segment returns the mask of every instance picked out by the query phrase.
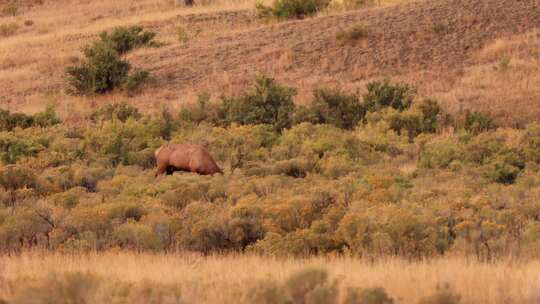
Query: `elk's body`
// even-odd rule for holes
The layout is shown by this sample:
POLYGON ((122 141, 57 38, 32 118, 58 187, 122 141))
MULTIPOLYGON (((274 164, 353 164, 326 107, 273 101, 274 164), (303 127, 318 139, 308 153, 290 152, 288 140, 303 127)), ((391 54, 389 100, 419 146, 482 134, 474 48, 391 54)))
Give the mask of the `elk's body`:
POLYGON ((165 173, 169 175, 176 171, 184 171, 201 174, 202 175, 209 175, 217 173, 223 173, 214 160, 206 149, 199 145, 191 144, 165 144, 155 151, 155 156, 157 168, 156 175, 157 176, 165 173))

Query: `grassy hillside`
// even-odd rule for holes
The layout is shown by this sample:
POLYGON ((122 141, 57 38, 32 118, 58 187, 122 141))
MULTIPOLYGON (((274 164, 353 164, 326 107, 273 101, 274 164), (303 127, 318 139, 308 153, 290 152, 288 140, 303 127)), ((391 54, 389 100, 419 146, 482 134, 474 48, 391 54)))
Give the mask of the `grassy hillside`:
POLYGON ((197 94, 205 90, 217 98, 220 94, 234 94, 246 88, 256 73, 264 72, 300 89, 298 102, 307 103, 312 90, 319 85, 338 85, 350 90, 362 89, 367 81, 382 77, 389 77, 413 83, 418 87, 421 95, 437 97, 449 112, 456 113, 468 108, 490 111, 501 120, 511 124, 517 119, 534 119, 539 116, 534 105, 539 96, 538 43, 539 10, 536 1, 444 1, 399 1, 397 5, 368 8, 357 11, 340 13, 338 8, 321 14, 320 18, 277 23, 258 20, 255 16, 254 3, 248 1, 216 2, 191 8, 175 5, 173 1, 141 1, 89 2, 45 1, 42 5, 21 6, 17 15, 0 17, 1 26, 13 25, 18 29, 2 38, 0 84, 3 88, 0 97, 4 104, 9 103, 10 109, 31 113, 44 108, 48 104, 56 104, 62 115, 78 117, 89 109, 107 102, 126 100, 142 109, 157 108, 161 105, 177 109, 183 104, 195 101, 197 94), (137 63, 151 72, 157 80, 136 96, 114 94, 88 100, 66 96, 64 92, 63 69, 70 64, 81 48, 100 32, 120 25, 141 25, 157 31, 159 39, 169 45, 161 48, 140 50, 129 56, 137 63), (344 44, 335 37, 340 33, 358 25, 364 26, 368 35, 363 39, 344 44), (186 32, 189 41, 178 41, 179 28, 186 32), (25 21, 33 21, 32 25, 24 26, 25 21))
MULTIPOLYGON (((292 8, 283 2, 213 1, 188 8, 173 1, 49 1, 0 1, 0 263, 0 303, 42 303, 51 297, 55 303, 194 303, 408 303, 537 303, 539 283, 535 273, 540 252, 540 63, 540 8, 534 0, 334 1, 314 15, 300 19, 260 18, 260 13, 292 8), (196 143, 206 147, 225 173, 209 176, 184 173, 155 177, 154 150, 166 143, 196 143), (158 269, 172 269, 158 280, 158 269)), ((325 3, 307 1, 307 6, 325 3)))

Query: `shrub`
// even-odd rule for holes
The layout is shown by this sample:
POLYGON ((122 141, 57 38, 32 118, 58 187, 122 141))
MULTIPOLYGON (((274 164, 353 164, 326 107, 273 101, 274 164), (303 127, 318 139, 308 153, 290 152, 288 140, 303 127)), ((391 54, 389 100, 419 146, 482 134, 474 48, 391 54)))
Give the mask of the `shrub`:
POLYGON ((419 105, 419 109, 422 114, 422 131, 426 133, 432 133, 436 132, 439 128, 439 117, 442 112, 441 108, 436 99, 426 99, 419 105))
POLYGON ((7 24, 0 24, 0 37, 8 37, 13 35, 16 34, 16 33, 20 26, 16 23, 9 23, 7 24))
POLYGON ((256 242, 264 236, 264 231, 262 223, 262 213, 260 208, 251 206, 235 206, 230 212, 228 223, 228 235, 234 249, 241 249, 243 250, 248 246, 256 242))
POLYGON ((27 138, 18 136, 12 133, 4 132, 0 132, 0 161, 4 164, 15 164, 23 157, 36 155, 39 152, 45 149, 45 147, 43 144, 32 138, 27 138))
POLYGON ((525 133, 521 141, 521 145, 525 156, 527 160, 535 162, 540 164, 540 125, 535 124, 528 125, 525 133))
POLYGON ((314 95, 314 99, 312 103, 309 107, 300 107, 297 112, 295 119, 296 123, 309 122, 316 124, 331 124, 339 128, 346 129, 353 129, 364 117, 366 112, 364 107, 360 102, 358 96, 354 94, 347 95, 336 89, 323 88, 315 90, 314 95))
POLYGON ((286 293, 282 286, 273 280, 267 279, 258 282, 252 287, 249 289, 246 295, 249 303, 272 304, 284 304, 289 303, 286 293))
POLYGON ((227 227, 227 220, 226 215, 220 207, 206 202, 193 202, 182 210, 181 216, 179 219, 181 226, 176 236, 177 244, 180 248, 200 252, 207 254, 213 251, 221 251, 233 248, 227 236, 228 232, 227 227))
POLYGON ((388 80, 382 81, 375 81, 367 84, 367 88, 368 92, 364 95, 364 102, 368 111, 376 111, 386 107, 391 107, 399 111, 402 111, 409 108, 412 104, 415 91, 413 88, 408 85, 399 83, 393 84, 388 80))
POLYGON ((421 300, 418 304, 459 304, 461 297, 456 293, 447 285, 442 287, 437 285, 437 289, 435 293, 421 300))
POLYGON ((347 289, 346 298, 345 296, 344 304, 392 304, 394 303, 393 299, 389 296, 384 289, 380 287, 366 288, 367 289, 351 288, 351 287, 347 289))
POLYGON ((347 30, 344 30, 340 31, 336 34, 336 38, 337 40, 342 42, 343 43, 355 41, 366 38, 368 36, 368 32, 367 28, 363 25, 359 24, 354 26, 347 30))
POLYGON ((77 272, 72 273, 67 273, 63 274, 51 273, 48 278, 42 280, 35 283, 25 284, 17 289, 13 303, 21 304, 34 303, 56 303, 60 304, 79 303, 92 303, 99 302, 97 292, 100 286, 100 278, 93 275, 77 272))
POLYGON ((22 113, 13 113, 13 114, 6 110, 0 110, 0 131, 10 131, 17 127, 23 128, 28 128, 32 126, 34 122, 33 117, 22 113))
POLYGON ((2 8, 1 13, 2 16, 16 16, 19 12, 19 6, 15 3, 10 3, 8 4, 7 4, 2 8))
MULTIPOLYGON (((288 231, 282 235, 272 232, 266 233, 265 237, 249 247, 250 251, 262 254, 277 256, 294 256, 303 257, 332 252, 339 252, 342 248, 342 243, 338 242, 332 235, 328 225, 320 221, 314 221, 310 228, 293 231, 288 231)), ((273 210, 277 213, 273 216, 285 216, 290 218, 280 219, 282 222, 287 221, 301 221, 310 222, 302 217, 295 219, 283 212, 281 214, 277 212, 284 210, 273 210)), ((274 224, 286 224, 284 223, 271 223, 274 224)))
POLYGON ((95 111, 90 115, 90 119, 95 122, 106 120, 111 120, 114 118, 118 119, 122 122, 126 122, 127 119, 132 118, 136 120, 140 119, 141 115, 138 110, 138 109, 130 105, 125 102, 121 102, 123 103, 108 104, 95 111))
POLYGON ((426 168, 449 168, 453 162, 459 162, 464 160, 463 147, 458 143, 451 139, 440 139, 440 140, 429 142, 431 143, 426 144, 421 154, 421 165, 426 168))
POLYGON ((144 206, 135 202, 125 203, 116 203, 109 209, 108 214, 108 218, 116 220, 122 223, 133 221, 139 221, 146 213, 147 215, 147 210, 145 210, 144 206))
POLYGON ((85 55, 86 59, 78 66, 74 66, 66 68, 66 72, 68 75, 68 83, 70 87, 67 92, 71 94, 85 95, 102 94, 119 87, 126 82, 131 65, 126 61, 122 60, 117 52, 113 49, 99 43, 91 48, 85 48, 85 55))
POLYGON ((316 170, 316 165, 311 161, 304 158, 298 158, 296 159, 292 159, 280 161, 276 162, 273 169, 273 174, 281 174, 289 176, 296 178, 303 178, 307 176, 307 174, 315 170, 316 170))
POLYGON ((69 86, 68 93, 82 95, 102 94, 110 91, 116 88, 123 87, 129 90, 137 87, 149 76, 148 72, 139 69, 130 74, 131 66, 129 63, 121 58, 122 55, 136 48, 148 45, 157 45, 153 40, 155 33, 144 31, 140 27, 122 28, 114 29, 111 34, 103 31, 100 35, 100 40, 94 42, 90 45, 86 46, 84 53, 85 58, 80 65, 66 68, 69 86))
POLYGON ((497 128, 496 124, 489 114, 483 112, 477 111, 470 112, 472 111, 467 110, 465 116, 464 128, 469 132, 475 135, 480 134, 478 133, 489 131, 497 128))
POLYGON ((132 92, 141 87, 142 84, 148 79, 149 75, 150 75, 148 71, 141 69, 136 69, 129 75, 128 75, 124 86, 127 91, 132 92))
POLYGON ((18 127, 23 129, 28 128, 34 126, 44 127, 48 127, 57 124, 61 122, 57 115, 53 107, 48 107, 44 112, 40 112, 33 115, 27 115, 23 113, 10 113, 9 111, 0 109, 0 131, 12 131, 13 129, 18 127))
POLYGON ((28 168, 24 166, 20 166, 10 165, 11 166, 0 167, 0 184, 4 189, 11 190, 16 190, 22 188, 35 188, 37 184, 36 183, 36 175, 28 168))
POLYGON ((311 16, 324 9, 329 5, 330 1, 326 0, 275 0, 271 7, 265 6, 261 2, 257 2, 256 7, 259 17, 275 17, 281 19, 289 19, 294 18, 301 19, 307 16, 311 16))
POLYGON ((492 181, 504 184, 509 184, 513 183, 518 176, 521 171, 525 168, 525 163, 522 156, 518 152, 510 150, 506 150, 490 158, 487 162, 485 174, 492 181))
POLYGON ((506 149, 505 145, 504 138, 500 136, 493 132, 486 132, 473 137, 467 144, 466 147, 467 158, 474 163, 482 165, 486 163, 490 158, 506 149))
POLYGON ((38 126, 43 128, 55 125, 61 123, 61 121, 58 117, 53 107, 47 107, 47 109, 43 112, 36 113, 33 117, 34 123, 34 125, 38 126))
POLYGON ((161 249, 162 245, 158 237, 153 232, 151 228, 143 224, 132 221, 128 221, 120 226, 114 231, 113 236, 115 240, 117 245, 124 248, 140 250, 152 250, 161 249))
POLYGON ((210 95, 207 93, 202 93, 198 95, 197 102, 193 105, 187 105, 182 108, 179 114, 180 119, 184 121, 193 122, 198 124, 204 121, 211 122, 216 122, 217 116, 217 106, 210 104, 210 95))
POLYGON ((221 121, 224 125, 228 125, 234 122, 241 124, 269 124, 279 131, 292 126, 292 117, 295 107, 292 97, 296 94, 296 90, 292 88, 279 85, 274 79, 263 76, 257 78, 255 87, 252 92, 243 95, 237 98, 224 98, 222 102, 220 111, 221 121))
POLYGON ((131 27, 120 27, 113 29, 112 33, 102 32, 99 36, 100 40, 94 43, 93 49, 97 44, 102 44, 114 50, 120 55, 125 54, 137 48, 145 46, 156 46, 159 44, 154 39, 156 35, 156 32, 144 31, 142 27, 136 26, 131 27))
POLYGON ((290 295, 293 303, 297 304, 301 304, 308 303, 307 299, 311 297, 318 288, 323 287, 328 283, 328 274, 326 270, 315 268, 308 268, 293 274, 287 279, 285 283, 285 287, 290 295))

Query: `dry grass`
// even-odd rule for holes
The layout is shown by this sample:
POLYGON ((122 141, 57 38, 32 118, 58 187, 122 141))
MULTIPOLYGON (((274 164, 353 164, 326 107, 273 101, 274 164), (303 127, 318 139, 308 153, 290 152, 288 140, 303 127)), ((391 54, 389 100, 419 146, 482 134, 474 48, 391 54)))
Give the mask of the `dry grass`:
MULTIPOLYGON (((51 103, 59 105, 59 111, 65 118, 75 107, 80 112, 87 112, 93 104, 126 99, 124 95, 103 97, 93 99, 85 105, 79 106, 80 99, 63 94, 64 78, 63 69, 71 63, 72 58, 80 55, 80 49, 100 32, 117 26, 139 24, 158 32, 159 41, 174 45, 178 44, 177 32, 179 26, 202 29, 196 40, 203 40, 202 45, 212 42, 207 39, 225 34, 231 35, 262 24, 254 18, 255 0, 209 0, 197 1, 194 7, 185 7, 177 0, 102 1, 59 0, 61 1, 47 1, 43 4, 30 7, 21 7, 17 15, 0 17, 0 24, 19 27, 17 31, 4 36, 0 45, 0 86, 4 89, 0 95, 0 104, 11 109, 31 113, 41 110, 51 103), (24 26, 25 21, 31 21, 32 25, 24 26)), ((136 105, 152 103, 157 107, 147 106, 141 108, 157 108, 163 104, 170 104, 171 100, 167 97, 174 94, 176 103, 193 100, 198 92, 182 90, 182 101, 178 100, 178 89, 170 91, 166 88, 160 88, 160 93, 157 99, 154 91, 141 96, 131 101, 136 105)), ((228 77, 217 70, 215 75, 210 75, 204 82, 214 83, 228 77)), ((382 0, 377 2, 381 7, 410 0, 382 0)), ((138 52, 139 56, 146 57, 145 50, 138 52)), ((279 51, 285 55, 291 50, 279 51)), ((168 52, 166 47, 161 52, 168 52)), ((158 74, 163 71, 158 71, 153 71, 158 74)))
POLYGON ((19 256, 1 256, 0 261, 0 296, 9 299, 17 290, 34 282, 50 278, 51 273, 58 274, 79 272, 93 274, 103 279, 104 284, 117 284, 121 282, 135 284, 152 284, 176 286, 186 303, 236 303, 247 302, 244 298, 246 291, 258 281, 272 279, 282 282, 293 273, 309 267, 320 267, 328 270, 332 277, 349 286, 369 287, 382 286, 399 303, 417 303, 419 299, 434 292, 437 286, 448 284, 462 297, 462 303, 538 303, 540 292, 540 261, 512 262, 500 261, 488 264, 455 257, 416 262, 410 262, 398 259, 384 259, 373 262, 349 258, 280 259, 244 255, 236 256, 214 256, 204 257, 188 254, 141 254, 122 252, 107 252, 109 253, 78 255, 68 255, 56 253, 25 253, 19 256))

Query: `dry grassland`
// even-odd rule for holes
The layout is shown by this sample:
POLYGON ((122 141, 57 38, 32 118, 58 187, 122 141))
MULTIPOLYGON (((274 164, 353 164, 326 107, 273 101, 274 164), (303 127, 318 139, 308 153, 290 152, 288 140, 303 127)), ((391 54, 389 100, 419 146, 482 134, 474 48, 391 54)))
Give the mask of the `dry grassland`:
POLYGON ((363 88, 366 82, 383 77, 409 82, 417 86, 421 95, 437 97, 446 108, 455 113, 467 108, 489 110, 508 125, 540 117, 536 104, 540 98, 538 8, 534 1, 414 1, 377 1, 378 6, 345 13, 337 7, 316 18, 279 23, 259 21, 255 16, 253 0, 218 0, 187 8, 172 1, 69 1, 63 0, 23 9, 18 16, 0 17, 0 24, 18 24, 15 34, 0 38, 0 101, 3 107, 31 113, 41 110, 48 105, 55 105, 64 118, 75 120, 97 106, 110 102, 126 101, 145 110, 164 106, 175 109, 195 100, 198 93, 208 91, 216 99, 222 94, 235 94, 248 87, 257 73, 266 73, 300 90, 296 102, 305 103, 311 101, 311 91, 320 85, 339 86, 351 91, 363 88), (70 97, 64 93, 64 70, 80 53, 80 49, 102 31, 121 25, 143 25, 157 32, 159 40, 168 44, 161 48, 140 50, 129 56, 135 65, 148 69, 155 78, 139 95, 129 97, 121 92, 90 98, 70 97), (360 23, 365 24, 369 35, 364 41, 343 45, 336 41, 336 34, 360 23), (180 26, 193 36, 186 44, 178 41, 178 30, 180 26), (31 19, 33 26, 22 25, 31 19))
MULTIPOLYGON (((94 275, 98 281, 97 292, 92 294, 93 299, 106 298, 108 294, 126 284, 134 288, 152 287, 156 293, 159 289, 164 303, 174 293, 187 303, 249 303, 249 293, 268 282, 276 281, 281 284, 292 274, 307 268, 319 268, 328 270, 331 279, 337 279, 341 287, 383 287, 397 303, 415 303, 437 291, 437 287, 448 285, 461 297, 461 303, 540 303, 540 263, 536 261, 521 262, 501 261, 493 263, 482 263, 457 257, 424 261, 408 261, 391 258, 378 260, 374 262, 359 259, 349 258, 278 259, 244 255, 202 257, 189 254, 158 254, 119 252, 79 255, 34 252, 11 257, 3 255, 0 259, 0 298, 18 297, 19 301, 24 300, 22 295, 29 295, 29 288, 39 286, 50 286, 45 292, 51 297, 57 294, 51 281, 60 280, 68 273, 78 273, 94 275)), ((33 296, 40 296, 34 288, 33 296)))

